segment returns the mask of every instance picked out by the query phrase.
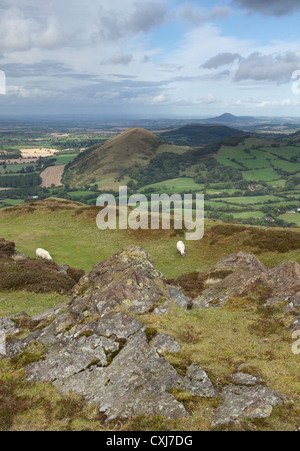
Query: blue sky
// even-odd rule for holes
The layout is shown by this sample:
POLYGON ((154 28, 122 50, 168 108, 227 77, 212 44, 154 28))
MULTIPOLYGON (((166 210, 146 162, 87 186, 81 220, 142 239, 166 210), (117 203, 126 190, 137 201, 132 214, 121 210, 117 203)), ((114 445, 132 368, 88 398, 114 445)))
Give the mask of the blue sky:
POLYGON ((300 70, 300 34, 299 30, 300 0, 187 0, 63 0, 52 0, 46 3, 36 0, 0 0, 0 70, 6 74, 6 95, 0 95, 0 114, 84 114, 88 113, 105 116, 174 117, 208 117, 228 112, 238 115, 279 116, 300 116, 300 94, 293 87, 292 74, 300 70))

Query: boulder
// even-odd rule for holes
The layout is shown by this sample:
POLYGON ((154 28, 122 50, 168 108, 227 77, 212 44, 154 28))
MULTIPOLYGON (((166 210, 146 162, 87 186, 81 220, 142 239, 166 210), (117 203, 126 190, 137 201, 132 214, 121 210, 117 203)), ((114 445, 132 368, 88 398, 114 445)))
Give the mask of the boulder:
POLYGON ((180 384, 180 377, 174 368, 157 354, 154 348, 148 345, 146 334, 140 330, 130 338, 122 349, 107 367, 101 368, 98 364, 67 378, 59 378, 53 383, 61 393, 75 392, 81 394, 88 401, 98 405, 100 411, 108 417, 108 421, 118 418, 126 418, 142 414, 149 415, 159 415, 176 420, 186 415, 185 407, 177 401, 168 391, 180 384))
POLYGON ((199 365, 193 364, 188 367, 186 375, 184 379, 184 387, 186 391, 190 392, 193 396, 208 398, 212 398, 218 395, 218 391, 217 390, 212 383, 207 374, 199 365))
POLYGON ((283 405, 285 398, 280 393, 273 391, 266 387, 261 385, 247 386, 241 386, 233 384, 229 384, 222 392, 222 401, 220 405, 215 411, 212 426, 215 427, 232 424, 239 425, 242 420, 251 419, 261 419, 270 417, 275 406, 283 405))
POLYGON ((97 264, 87 276, 83 277, 74 291, 76 297, 75 302, 93 303, 100 314, 105 313, 117 305, 122 305, 130 312, 136 314, 140 314, 148 312, 153 309, 160 300, 170 297, 165 278, 161 273, 154 268, 153 263, 147 252, 137 246, 132 246, 127 249, 121 251, 108 260, 97 264))
POLYGON ((177 342, 171 335, 163 333, 159 333, 155 338, 151 340, 150 345, 151 346, 160 354, 161 354, 165 352, 169 352, 175 354, 180 352, 180 346, 177 342))
POLYGON ((253 255, 242 252, 236 254, 232 254, 216 264, 213 270, 225 268, 233 271, 223 279, 204 290, 196 297, 192 300, 192 308, 197 309, 217 307, 223 306, 226 302, 232 298, 248 298, 261 296, 264 306, 280 304, 287 309, 294 311, 300 306, 300 265, 295 262, 286 262, 272 269, 266 267, 253 255))
POLYGON ((7 337, 11 335, 18 334, 20 330, 19 329, 14 321, 7 317, 2 317, 4 318, 0 318, 0 356, 4 356, 8 355, 7 350, 6 341, 7 337))

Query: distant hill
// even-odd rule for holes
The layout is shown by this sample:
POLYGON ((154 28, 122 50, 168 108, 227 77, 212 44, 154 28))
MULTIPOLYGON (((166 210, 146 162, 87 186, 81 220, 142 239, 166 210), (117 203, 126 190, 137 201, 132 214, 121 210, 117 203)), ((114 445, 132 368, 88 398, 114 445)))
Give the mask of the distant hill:
POLYGON ((241 121, 257 121, 258 119, 254 117, 248 116, 236 116, 229 113, 225 113, 221 115, 220 116, 208 119, 205 120, 215 122, 220 122, 235 123, 241 121))
POLYGON ((238 120, 238 117, 235 116, 229 113, 225 113, 221 115, 220 116, 208 119, 207 120, 207 121, 219 123, 219 122, 234 123, 238 120))
POLYGON ((192 124, 188 124, 190 125, 183 126, 167 132, 161 133, 160 136, 168 141, 172 142, 177 145, 182 144, 188 145, 192 147, 204 145, 211 144, 222 141, 229 138, 235 137, 246 136, 246 133, 240 130, 225 126, 221 125, 212 125, 192 124))
POLYGON ((262 122, 266 122, 261 119, 262 118, 257 118, 249 116, 236 116, 229 113, 225 113, 221 115, 216 117, 204 119, 200 121, 199 122, 203 124, 214 124, 227 125, 235 127, 241 127, 245 126, 246 127, 252 124, 258 124, 262 122))
POLYGON ((100 145, 93 146, 78 156, 71 164, 67 165, 63 180, 72 186, 82 186, 86 184, 96 183, 99 184, 104 183, 106 188, 111 188, 130 171, 134 169, 138 170, 146 166, 151 159, 159 152, 159 148, 162 147, 163 151, 177 151, 173 147, 160 138, 145 129, 133 127, 121 134, 106 141, 100 145))

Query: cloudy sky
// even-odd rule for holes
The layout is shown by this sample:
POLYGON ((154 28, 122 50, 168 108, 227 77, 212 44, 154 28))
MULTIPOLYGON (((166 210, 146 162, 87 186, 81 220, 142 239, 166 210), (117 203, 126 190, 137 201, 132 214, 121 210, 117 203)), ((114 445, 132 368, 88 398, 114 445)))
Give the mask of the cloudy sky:
POLYGON ((207 117, 228 112, 238 115, 300 116, 300 34, 299 30, 300 0, 84 0, 49 0, 45 3, 38 0, 0 0, 0 92, 4 72, 6 77, 6 95, 0 95, 0 114, 96 114, 107 116, 207 117))

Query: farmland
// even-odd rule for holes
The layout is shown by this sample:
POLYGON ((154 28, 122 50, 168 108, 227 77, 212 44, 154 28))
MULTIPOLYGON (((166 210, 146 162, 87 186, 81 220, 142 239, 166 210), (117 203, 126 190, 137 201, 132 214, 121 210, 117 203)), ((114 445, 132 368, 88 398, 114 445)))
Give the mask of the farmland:
MULTIPOLYGON (((205 193, 205 214, 206 218, 240 222, 257 225, 300 226, 300 180, 298 176, 300 168, 300 141, 298 135, 280 135, 276 137, 268 135, 240 136, 236 141, 229 138, 209 151, 202 143, 187 165, 185 153, 193 150, 189 145, 190 140, 181 133, 186 129, 180 129, 180 141, 176 140, 177 135, 173 136, 172 128, 166 133, 166 137, 177 144, 162 144, 157 152, 155 165, 150 161, 142 173, 126 170, 117 184, 109 174, 102 177, 90 177, 90 181, 76 187, 64 179, 63 169, 71 164, 81 152, 90 146, 97 146, 122 132, 126 128, 121 124, 97 126, 93 124, 89 126, 68 127, 64 126, 56 127, 44 126, 34 129, 9 127, 0 132, 0 208, 11 206, 34 200, 39 200, 54 196, 93 205, 101 192, 118 191, 118 184, 128 185, 130 194, 137 192, 144 193, 150 201, 151 194, 198 193, 205 193), (164 173, 157 173, 164 167, 164 173)), ((157 136, 164 136, 157 130, 157 136)), ((195 128, 193 128, 193 140, 195 135, 195 128)), ((133 165, 137 162, 135 157, 133 165)))

